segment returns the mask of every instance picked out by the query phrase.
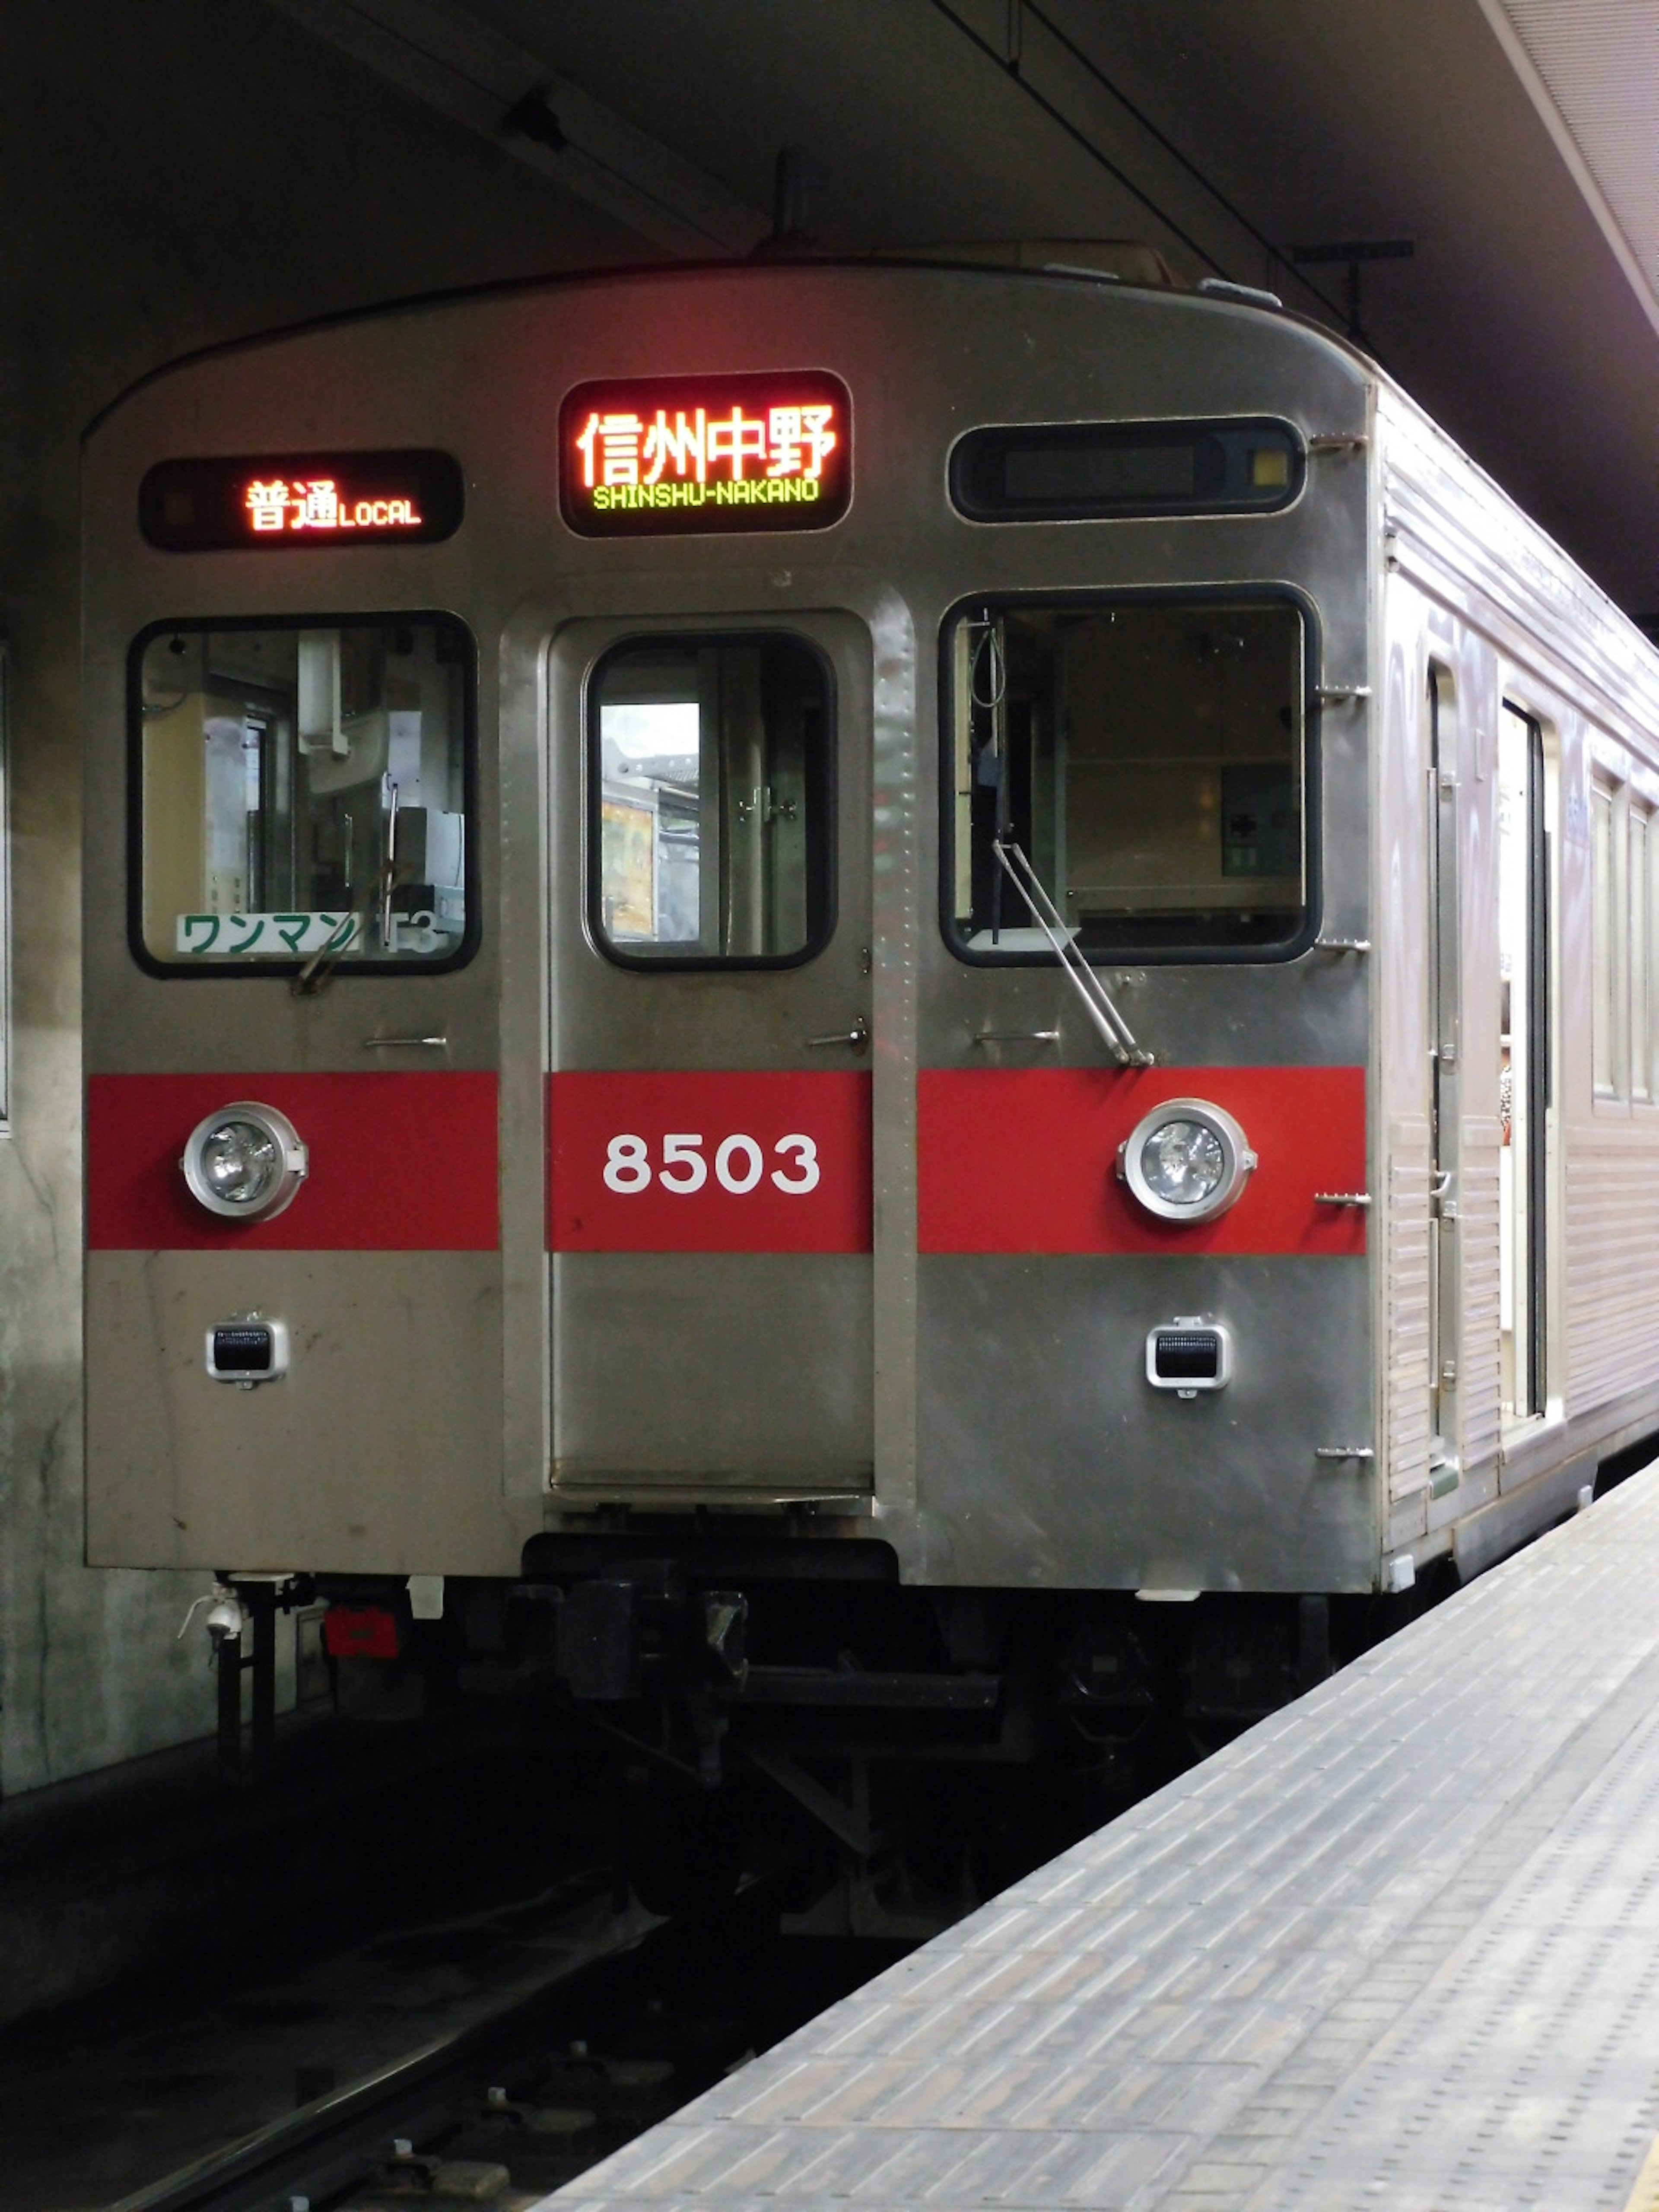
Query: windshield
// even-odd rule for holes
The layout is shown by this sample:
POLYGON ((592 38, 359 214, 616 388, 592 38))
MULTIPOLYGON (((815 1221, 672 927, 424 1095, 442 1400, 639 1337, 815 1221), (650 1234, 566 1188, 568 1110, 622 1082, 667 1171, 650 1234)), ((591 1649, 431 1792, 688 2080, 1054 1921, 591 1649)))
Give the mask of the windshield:
POLYGON ((140 762, 142 947, 153 961, 172 967, 246 969, 325 955, 343 963, 450 960, 460 955, 467 927, 466 779, 471 642, 454 623, 432 618, 224 629, 183 623, 149 636, 138 659, 136 704, 140 762))

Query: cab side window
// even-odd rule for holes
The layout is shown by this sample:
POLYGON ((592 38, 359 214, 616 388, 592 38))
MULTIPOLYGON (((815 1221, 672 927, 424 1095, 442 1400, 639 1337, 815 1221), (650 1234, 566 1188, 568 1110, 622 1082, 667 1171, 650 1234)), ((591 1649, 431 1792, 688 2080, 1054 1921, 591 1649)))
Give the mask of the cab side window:
POLYGON ((1067 934, 1086 957, 1272 956, 1294 951, 1309 931, 1313 854, 1309 834, 1304 617, 1291 600, 1170 599, 1109 604, 1022 599, 969 604, 946 629, 945 670, 950 731, 946 925, 957 951, 967 958, 1047 958, 1047 940, 1003 857, 1018 848, 1067 934))

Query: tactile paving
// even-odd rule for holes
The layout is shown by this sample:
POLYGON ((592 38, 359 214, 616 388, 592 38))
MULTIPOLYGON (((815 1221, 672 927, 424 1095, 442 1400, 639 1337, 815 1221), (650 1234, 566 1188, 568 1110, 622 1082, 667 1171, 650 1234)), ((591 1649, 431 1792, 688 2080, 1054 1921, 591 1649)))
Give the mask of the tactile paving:
POLYGON ((1484 2212, 1626 2207, 1659 2131, 1659 1470, 1633 1480, 935 1941, 558 2195, 559 2212, 658 2207, 1090 2208, 1225 2212, 1484 2212))

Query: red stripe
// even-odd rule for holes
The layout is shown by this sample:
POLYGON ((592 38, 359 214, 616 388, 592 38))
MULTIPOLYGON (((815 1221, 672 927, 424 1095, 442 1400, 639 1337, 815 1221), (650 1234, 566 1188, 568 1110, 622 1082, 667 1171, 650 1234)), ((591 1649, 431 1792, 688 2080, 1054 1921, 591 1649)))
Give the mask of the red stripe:
POLYGON ((919 1076, 919 1246, 922 1252, 969 1254, 1219 1253, 1353 1255, 1365 1251, 1364 1212, 1316 1205, 1315 1192, 1363 1192, 1366 1162, 1364 1071, 1358 1066, 1152 1069, 1149 1070, 923 1070, 919 1076), (1195 1097, 1226 1109, 1240 1124, 1260 1163, 1235 1206, 1212 1222, 1190 1227, 1159 1223, 1140 1208, 1115 1174, 1116 1151, 1143 1115, 1165 1098, 1195 1097))
POLYGON ((310 1074, 250 1073, 91 1077, 88 1093, 88 1243, 90 1249, 488 1250, 499 1246, 496 1077, 489 1072, 423 1072, 310 1074), (264 1103, 288 1115, 309 1152, 309 1175, 289 1208, 269 1223, 241 1225, 210 1215, 190 1196, 179 1165, 184 1146, 198 1121, 239 1099, 264 1103))
POLYGON ((871 1084, 867 1072, 674 1072, 671 1073, 562 1072, 550 1079, 550 1246, 568 1251, 867 1253, 872 1246, 871 1084), (704 1164, 701 1188, 677 1193, 663 1178, 694 1181, 696 1164, 675 1164, 664 1152, 669 1137, 699 1140, 690 1151, 704 1164), (607 1184, 605 1173, 620 1141, 623 1164, 612 1173, 623 1185, 640 1180, 641 1170, 625 1163, 641 1159, 650 1174, 636 1190, 607 1184), (753 1185, 736 1191, 723 1185, 716 1167, 720 1146, 732 1138, 752 1139, 727 1153, 727 1179, 753 1185), (817 1179, 810 1191, 788 1188, 808 1180, 814 1167, 817 1179), (811 1168, 803 1147, 791 1139, 811 1140, 811 1168))

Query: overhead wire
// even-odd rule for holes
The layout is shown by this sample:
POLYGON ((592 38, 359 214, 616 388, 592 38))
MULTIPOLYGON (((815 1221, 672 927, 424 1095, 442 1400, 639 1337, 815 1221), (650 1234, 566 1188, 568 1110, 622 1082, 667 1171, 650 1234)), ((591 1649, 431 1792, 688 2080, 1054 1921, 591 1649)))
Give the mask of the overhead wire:
POLYGON ((1281 268, 1331 313, 1346 320, 1341 306, 1304 274, 1292 255, 1262 230, 1206 173, 1129 95, 1123 92, 1072 36, 1035 0, 1018 0, 1024 13, 1030 14, 1075 61, 1281 268))
POLYGON ((1226 278, 1222 264, 1056 106, 1002 56, 993 44, 957 15, 947 0, 931 0, 931 4, 1054 121, 1087 155, 1141 203, 1175 236, 1219 277, 1226 278))
MULTIPOLYGON (((1061 48, 1279 264, 1340 321, 1345 320, 1340 307, 1297 267, 1291 253, 1260 229, 1127 94, 1124 94, 1036 0, 1016 0, 1020 12, 1037 21, 1061 48)), ((1079 147, 1218 276, 1227 279, 1226 268, 1138 182, 1031 82, 1024 72, 1019 51, 1006 56, 958 15, 947 0, 931 0, 931 4, 1079 147)))

